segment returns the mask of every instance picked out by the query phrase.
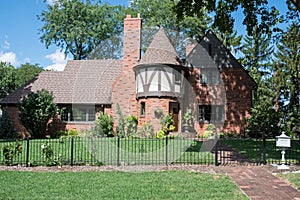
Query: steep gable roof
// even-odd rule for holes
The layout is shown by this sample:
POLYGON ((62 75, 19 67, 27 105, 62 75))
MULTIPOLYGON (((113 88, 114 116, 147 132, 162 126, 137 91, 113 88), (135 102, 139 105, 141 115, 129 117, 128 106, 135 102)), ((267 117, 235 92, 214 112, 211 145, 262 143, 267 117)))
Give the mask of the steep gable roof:
POLYGON ((192 63, 195 67, 206 68, 240 68, 245 72, 249 79, 252 86, 252 87, 256 87, 256 84, 254 80, 248 73, 244 68, 236 59, 232 54, 222 43, 217 37, 211 30, 209 30, 202 39, 190 52, 187 57, 187 62, 192 63))
POLYGON ((64 71, 60 72, 48 71, 44 71, 20 88, 1 100, 1 104, 19 103, 22 98, 27 95, 30 91, 34 92, 43 89, 53 92, 55 102, 62 104, 111 104, 111 97, 112 85, 117 76, 121 73, 122 62, 118 60, 73 60, 68 62, 64 71))
POLYGON ((197 59, 202 59, 202 61, 205 64, 211 65, 213 61, 213 63, 219 68, 242 67, 240 64, 231 53, 222 43, 217 37, 210 29, 204 36, 201 41, 197 44, 189 54, 187 57, 188 62, 189 61, 197 59))
POLYGON ((149 46, 146 51, 139 63, 140 65, 143 64, 167 64, 180 65, 181 63, 175 50, 170 40, 163 29, 161 27, 158 32, 156 34, 154 38, 149 46))

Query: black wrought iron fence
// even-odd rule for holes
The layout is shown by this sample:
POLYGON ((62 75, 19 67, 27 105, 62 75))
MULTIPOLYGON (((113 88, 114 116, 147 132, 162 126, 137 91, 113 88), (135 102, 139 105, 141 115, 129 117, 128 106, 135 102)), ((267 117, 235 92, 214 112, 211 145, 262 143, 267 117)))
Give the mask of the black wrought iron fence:
MULTIPOLYGON (((17 141, 4 140, 0 141, 0 146, 1 150, 0 159, 1 164, 28 166, 53 165, 113 165, 117 166, 122 165, 160 165, 183 164, 227 165, 253 165, 275 163, 281 164, 281 149, 277 148, 275 140, 269 140, 246 138, 230 138, 226 139, 208 138, 177 138, 173 139, 169 138, 157 139, 125 138, 108 138, 86 137, 79 137, 75 138, 49 139, 37 139, 31 140, 29 139, 17 141), (21 149, 20 153, 16 153, 11 159, 4 154, 3 149, 9 147, 12 151, 17 148, 21 149)), ((291 148, 287 148, 285 156, 287 164, 300 164, 300 139, 291 140, 291 148)))
MULTIPOLYGON (((201 149, 202 143, 208 143, 203 140, 193 139, 172 139, 168 138, 160 139, 121 138, 108 138, 86 137, 77 137, 79 138, 55 139, 48 139, 22 140, 17 142, 22 148, 22 152, 14 157, 9 164, 12 165, 33 166, 42 165, 157 165, 184 164, 214 164, 214 155, 209 149, 205 150, 201 149)), ((0 143, 1 149, 8 145, 16 145, 16 141, 1 141, 0 143)), ((0 158, 3 164, 7 164, 7 158, 1 153, 0 158)))
MULTIPOLYGON (((281 153, 282 149, 276 146, 276 139, 250 138, 229 138, 227 139, 222 139, 218 140, 217 149, 216 164, 230 164, 249 165, 272 164, 281 164, 282 160, 281 153)), ((285 163, 289 165, 292 164, 300 164, 300 139, 291 139, 291 148, 285 148, 285 163)))

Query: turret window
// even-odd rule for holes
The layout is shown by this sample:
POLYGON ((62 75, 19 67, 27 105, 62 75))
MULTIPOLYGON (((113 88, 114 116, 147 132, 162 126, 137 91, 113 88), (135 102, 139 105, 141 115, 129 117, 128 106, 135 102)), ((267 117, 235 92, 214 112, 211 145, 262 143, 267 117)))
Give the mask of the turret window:
POLYGON ((140 116, 145 116, 146 114, 146 103, 145 102, 141 102, 140 107, 140 116))

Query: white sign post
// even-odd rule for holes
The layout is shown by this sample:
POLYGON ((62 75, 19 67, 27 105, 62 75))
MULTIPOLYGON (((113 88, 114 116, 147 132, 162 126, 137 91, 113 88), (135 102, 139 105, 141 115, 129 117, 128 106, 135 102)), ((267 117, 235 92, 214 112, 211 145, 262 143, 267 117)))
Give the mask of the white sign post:
POLYGON ((278 169, 289 169, 289 166, 285 165, 286 161, 285 163, 285 149, 291 147, 290 137, 284 134, 286 133, 282 132, 283 133, 279 136, 276 136, 276 146, 281 148, 281 155, 282 153, 281 161, 281 165, 278 166, 278 169))

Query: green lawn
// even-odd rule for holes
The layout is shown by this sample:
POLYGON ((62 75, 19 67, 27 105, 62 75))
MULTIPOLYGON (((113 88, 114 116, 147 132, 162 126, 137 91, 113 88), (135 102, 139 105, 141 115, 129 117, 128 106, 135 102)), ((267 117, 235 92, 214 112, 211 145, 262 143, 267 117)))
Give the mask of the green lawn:
MULTIPOLYGON (((263 156, 262 152, 263 146, 263 141, 261 140, 249 139, 223 139, 222 143, 231 148, 250 159, 251 161, 256 162, 262 162, 263 160, 263 156)), ((267 163, 275 163, 280 162, 281 158, 281 149, 277 147, 276 148, 276 143, 275 139, 267 139, 266 142, 266 159, 267 163)), ((287 148, 286 151, 285 157, 287 162, 290 163, 296 163, 300 162, 300 144, 299 140, 292 140, 291 143, 291 148, 287 148)))
POLYGON ((284 174, 278 174, 279 177, 286 179, 294 185, 296 189, 297 188, 299 191, 300 189, 300 173, 288 173, 284 174))
POLYGON ((197 172, 181 171, 148 172, 138 173, 134 173, 113 171, 107 172, 32 172, 10 171, 1 171, 0 174, 1 177, 0 182, 1 187, 0 194, 1 199, 173 199, 220 199, 224 200, 229 199, 248 199, 231 180, 228 176, 207 174, 197 172))
MULTIPOLYGON (((41 146, 48 144, 53 151, 53 159, 58 160, 63 164, 70 164, 71 160, 71 152, 73 152, 73 165, 117 165, 118 161, 122 164, 130 165, 157 164, 214 164, 214 154, 207 152, 200 152, 201 150, 202 142, 188 139, 169 139, 167 145, 166 140, 160 139, 144 139, 122 138, 118 142, 118 138, 74 138, 73 151, 71 147, 71 139, 61 140, 58 139, 30 140, 29 149, 29 163, 36 165, 44 165, 45 158, 42 157, 42 153, 41 146)), ((14 164, 21 163, 25 166, 26 160, 27 148, 27 141, 25 140, 20 142, 23 148, 22 154, 17 157, 14 161, 14 164)), ((0 142, 0 148, 9 143, 7 142, 0 142)), ((0 162, 3 161, 3 156, 1 151, 0 158, 0 162)))

